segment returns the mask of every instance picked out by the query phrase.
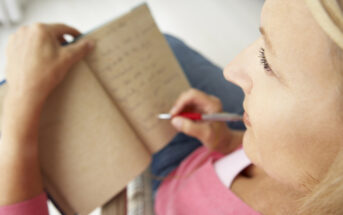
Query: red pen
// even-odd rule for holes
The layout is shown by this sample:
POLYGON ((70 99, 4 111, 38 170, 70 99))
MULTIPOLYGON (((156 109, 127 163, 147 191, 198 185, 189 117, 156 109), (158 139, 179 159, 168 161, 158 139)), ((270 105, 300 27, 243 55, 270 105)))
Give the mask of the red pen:
POLYGON ((225 121, 223 122, 230 121, 240 121, 244 118, 240 115, 231 113, 227 113, 223 112, 224 113, 205 114, 189 112, 185 112, 178 114, 174 115, 168 114, 159 114, 158 117, 160 119, 171 119, 174 117, 178 117, 176 116, 187 118, 196 121, 202 120, 213 121, 225 121))

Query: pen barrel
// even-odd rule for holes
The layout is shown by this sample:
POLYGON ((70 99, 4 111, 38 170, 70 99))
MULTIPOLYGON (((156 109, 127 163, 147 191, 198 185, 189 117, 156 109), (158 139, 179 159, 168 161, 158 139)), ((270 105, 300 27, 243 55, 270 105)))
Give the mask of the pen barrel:
POLYGON ((229 113, 218 113, 214 114, 203 114, 202 117, 203 120, 214 121, 224 121, 222 122, 231 121, 240 121, 244 118, 241 115, 229 113))
POLYGON ((183 112, 185 113, 181 113, 176 116, 180 116, 183 117, 193 120, 200 120, 202 119, 202 115, 199 113, 183 112))

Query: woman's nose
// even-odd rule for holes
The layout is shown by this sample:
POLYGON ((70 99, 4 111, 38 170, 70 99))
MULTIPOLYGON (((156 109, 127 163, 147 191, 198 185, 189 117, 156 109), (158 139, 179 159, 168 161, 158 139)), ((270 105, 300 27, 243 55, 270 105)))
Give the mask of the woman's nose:
POLYGON ((256 42, 244 50, 231 62, 227 65, 224 71, 224 75, 226 80, 232 82, 242 88, 242 89, 246 95, 251 93, 253 86, 253 81, 251 76, 252 72, 251 71, 255 70, 256 65, 254 65, 256 61, 257 56, 257 52, 254 52, 257 48, 255 43, 259 41, 256 41, 256 42))

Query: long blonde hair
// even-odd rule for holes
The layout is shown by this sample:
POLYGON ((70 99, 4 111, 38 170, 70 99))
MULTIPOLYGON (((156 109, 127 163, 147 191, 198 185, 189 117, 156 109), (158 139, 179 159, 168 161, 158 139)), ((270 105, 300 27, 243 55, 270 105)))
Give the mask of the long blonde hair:
MULTIPOLYGON (((341 150, 334 161, 323 180, 318 183, 308 195, 301 199, 302 203, 298 213, 304 215, 343 215, 343 151, 341 150)), ((343 4, 343 0, 306 0, 307 5, 316 21, 327 34, 339 49, 343 51, 343 13, 342 8, 343 4)))

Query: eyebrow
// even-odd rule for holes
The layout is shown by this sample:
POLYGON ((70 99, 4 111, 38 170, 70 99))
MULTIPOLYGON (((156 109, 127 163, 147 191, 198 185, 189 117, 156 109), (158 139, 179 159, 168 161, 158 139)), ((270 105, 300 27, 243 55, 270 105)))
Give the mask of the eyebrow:
POLYGON ((262 26, 258 28, 260 29, 259 30, 262 35, 263 35, 264 39, 265 42, 267 47, 271 52, 271 53, 275 54, 274 50, 271 43, 270 39, 266 33, 266 32, 262 26))

